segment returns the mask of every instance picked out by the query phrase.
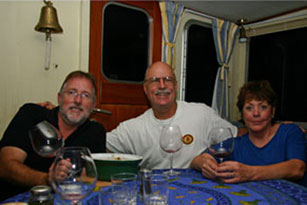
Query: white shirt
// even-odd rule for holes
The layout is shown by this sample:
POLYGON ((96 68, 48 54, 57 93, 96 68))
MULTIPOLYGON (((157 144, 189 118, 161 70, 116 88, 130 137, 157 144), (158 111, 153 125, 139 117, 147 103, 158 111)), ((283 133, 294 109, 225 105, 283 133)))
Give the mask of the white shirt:
POLYGON ((125 153, 143 156, 143 160, 140 164, 142 168, 155 169, 166 169, 170 167, 169 154, 160 149, 159 140, 162 128, 165 125, 171 124, 178 125, 180 128, 183 136, 188 134, 193 136, 193 142, 190 144, 184 144, 182 148, 173 155, 173 168, 188 168, 193 158, 198 155, 207 148, 209 142, 208 137, 209 130, 213 127, 230 127, 235 137, 237 134, 237 128, 228 122, 219 117, 213 109, 202 103, 189 103, 181 101, 177 101, 177 109, 175 114, 172 118, 165 120, 156 119, 151 108, 149 109, 139 116, 120 123, 118 127, 107 133, 107 149, 115 153, 125 153))

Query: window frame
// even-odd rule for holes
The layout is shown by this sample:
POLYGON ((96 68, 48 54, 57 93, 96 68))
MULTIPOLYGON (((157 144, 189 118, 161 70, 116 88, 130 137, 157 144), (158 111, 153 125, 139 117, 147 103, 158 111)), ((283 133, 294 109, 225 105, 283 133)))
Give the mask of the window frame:
POLYGON ((104 64, 103 60, 104 56, 104 50, 103 52, 104 44, 104 36, 105 26, 104 28, 105 22, 105 17, 104 19, 105 11, 109 5, 115 5, 120 6, 126 8, 130 8, 130 9, 142 12, 147 16, 148 20, 148 33, 149 35, 147 39, 148 43, 147 46, 148 48, 147 53, 148 51, 147 61, 147 65, 144 72, 145 74, 146 69, 151 63, 152 49, 153 51, 151 40, 153 37, 153 26, 152 24, 153 20, 146 10, 132 5, 124 4, 116 2, 107 2, 102 9, 102 20, 101 45, 101 63, 101 73, 108 82, 117 83, 137 84, 143 84, 144 80, 140 81, 120 80, 114 79, 107 77, 103 71, 104 64))
MULTIPOLYGON (((186 86, 187 67, 188 43, 188 35, 190 27, 195 25, 210 29, 212 33, 212 37, 213 37, 212 26, 209 24, 208 23, 193 19, 191 19, 186 22, 184 26, 184 43, 183 41, 184 47, 183 56, 184 60, 182 70, 182 74, 180 95, 182 100, 185 101, 186 101, 186 86)), ((219 66, 217 61, 217 65, 216 69, 218 72, 218 68, 219 66)), ((209 106, 211 106, 212 100, 211 100, 210 104, 206 103, 209 106)), ((214 82, 215 82, 215 76, 214 78, 214 82)), ((211 97, 212 99, 213 95, 213 93, 211 97)), ((213 85, 213 90, 214 88, 214 84, 213 85)), ((215 58, 216 60, 216 55, 215 58)), ((204 103, 206 102, 201 102, 204 103)))
POLYGON ((178 93, 177 98, 179 100, 184 101, 184 97, 183 93, 185 92, 185 87, 182 85, 185 85, 186 62, 186 57, 185 53, 186 47, 185 41, 186 37, 185 27, 186 23, 190 21, 194 21, 198 22, 203 25, 208 25, 206 26, 211 27, 212 23, 212 17, 196 11, 188 9, 185 9, 182 15, 178 29, 178 34, 176 40, 176 48, 175 69, 174 71, 177 78, 177 85, 178 83, 177 92, 178 93))
MULTIPOLYGON (((89 72, 96 77, 97 85, 97 95, 96 106, 103 109, 103 106, 108 105, 144 105, 148 106, 149 103, 144 93, 143 86, 142 84, 131 83, 113 82, 108 81, 101 73, 101 51, 102 41, 101 37, 102 27, 102 15, 103 7, 109 2, 105 1, 90 1, 90 33, 89 56, 89 72)), ((151 53, 150 64, 154 62, 161 60, 162 47, 161 49, 162 36, 161 15, 158 2, 154 1, 147 2, 141 1, 127 1, 121 3, 138 7, 146 10, 153 19, 152 26, 153 27, 150 42, 152 48, 151 53)))

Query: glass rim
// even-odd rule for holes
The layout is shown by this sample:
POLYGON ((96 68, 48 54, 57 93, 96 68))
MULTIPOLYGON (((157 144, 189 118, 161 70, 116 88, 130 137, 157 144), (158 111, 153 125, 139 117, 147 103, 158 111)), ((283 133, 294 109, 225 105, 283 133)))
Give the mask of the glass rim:
POLYGON ((123 172, 119 173, 116 173, 111 175, 111 180, 118 179, 120 178, 122 180, 137 179, 137 174, 128 172, 123 172))
POLYGON ((59 152, 68 151, 82 151, 82 150, 87 152, 87 153, 91 155, 91 152, 89 148, 84 146, 68 146, 66 147, 61 147, 59 151, 59 152))
POLYGON ((154 177, 158 177, 160 178, 155 178, 155 181, 160 181, 169 180, 170 176, 169 178, 169 175, 162 173, 155 173, 153 174, 147 174, 149 175, 145 178, 148 180, 152 179, 154 177))

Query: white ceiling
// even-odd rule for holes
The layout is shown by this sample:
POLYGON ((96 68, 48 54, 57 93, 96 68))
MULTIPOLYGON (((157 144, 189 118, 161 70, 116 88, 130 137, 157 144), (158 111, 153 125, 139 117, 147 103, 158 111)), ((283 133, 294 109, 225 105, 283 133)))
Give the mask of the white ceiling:
POLYGON ((283 14, 286 12, 293 11, 302 8, 307 8, 307 0, 303 1, 251 1, 247 0, 241 1, 221 1, 217 0, 213 1, 200 0, 196 1, 188 0, 174 0, 175 2, 183 4, 186 7, 206 14, 212 16, 235 22, 242 18, 247 19, 248 23, 256 22, 265 19, 283 14))

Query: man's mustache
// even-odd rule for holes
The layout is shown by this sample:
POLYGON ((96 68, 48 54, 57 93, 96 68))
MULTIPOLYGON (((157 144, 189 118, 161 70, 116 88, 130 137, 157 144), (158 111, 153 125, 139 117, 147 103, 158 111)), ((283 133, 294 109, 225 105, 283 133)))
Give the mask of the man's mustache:
POLYGON ((75 106, 70 106, 69 109, 80 109, 78 110, 82 111, 85 109, 81 106, 78 106, 74 105, 75 106))
POLYGON ((160 89, 158 90, 153 94, 157 95, 161 95, 159 94, 163 95, 167 95, 171 93, 172 92, 168 89, 164 89, 162 90, 160 89))

